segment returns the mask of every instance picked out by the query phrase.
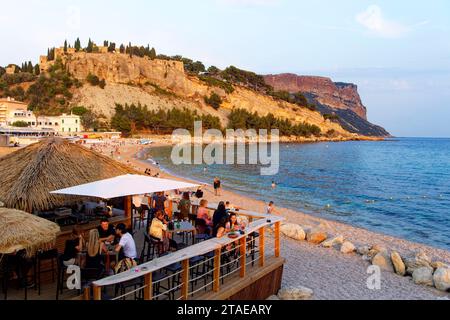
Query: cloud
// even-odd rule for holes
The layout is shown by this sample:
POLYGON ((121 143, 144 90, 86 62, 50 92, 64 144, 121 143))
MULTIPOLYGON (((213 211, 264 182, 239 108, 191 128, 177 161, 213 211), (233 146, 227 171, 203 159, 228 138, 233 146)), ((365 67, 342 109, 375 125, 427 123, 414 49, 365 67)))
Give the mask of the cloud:
POLYGON ((406 26, 394 21, 387 20, 383 15, 383 13, 380 7, 376 5, 371 5, 364 11, 356 15, 356 21, 367 29, 374 34, 381 37, 390 38, 397 38, 402 36, 410 31, 410 27, 406 26))

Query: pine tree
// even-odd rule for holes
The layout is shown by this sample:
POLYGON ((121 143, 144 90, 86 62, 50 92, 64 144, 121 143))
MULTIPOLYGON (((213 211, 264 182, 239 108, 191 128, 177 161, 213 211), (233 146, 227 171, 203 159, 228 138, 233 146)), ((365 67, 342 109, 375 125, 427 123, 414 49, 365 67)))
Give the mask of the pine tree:
POLYGON ((157 56, 155 48, 152 48, 150 51, 150 52, 149 56, 151 60, 152 60, 156 59, 156 55, 157 56))
POLYGON ((120 53, 124 54, 126 50, 124 45, 122 44, 121 43, 120 49, 120 53))
POLYGON ((89 37, 88 45, 86 49, 86 52, 91 53, 93 52, 94 43, 92 42, 90 38, 89 37))
POLYGON ((30 61, 29 60, 27 67, 27 72, 32 74, 34 69, 33 66, 32 62, 30 61))
POLYGON ((129 43, 129 50, 130 58, 132 58, 133 54, 133 49, 130 41, 129 43))
POLYGON ((39 64, 36 64, 34 67, 34 74, 36 75, 40 75, 40 68, 39 64))
POLYGON ((67 40, 65 40, 64 45, 64 52, 67 53, 68 45, 67 40))
POLYGON ((106 39, 103 44, 104 47, 109 47, 109 43, 106 39))
POLYGON ((79 38, 77 38, 77 40, 75 42, 74 47, 76 51, 76 52, 80 51, 81 47, 81 43, 79 38))

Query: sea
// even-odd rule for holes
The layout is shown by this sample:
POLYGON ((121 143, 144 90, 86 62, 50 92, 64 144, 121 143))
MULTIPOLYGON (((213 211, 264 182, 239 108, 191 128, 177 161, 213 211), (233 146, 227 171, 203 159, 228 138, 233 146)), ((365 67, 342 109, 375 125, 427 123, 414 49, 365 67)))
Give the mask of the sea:
POLYGON ((263 201, 274 201, 278 207, 285 207, 323 218, 330 219, 366 229, 443 249, 450 250, 450 139, 420 138, 394 138, 384 141, 369 141, 331 142, 304 144, 280 144, 280 172, 273 176, 261 176, 259 165, 174 165, 171 160, 172 147, 149 148, 148 161, 157 162, 163 170, 175 175, 190 178, 200 182, 212 184, 214 177, 220 177, 223 187, 231 191, 263 201), (276 188, 272 189, 272 182, 276 182, 276 188))

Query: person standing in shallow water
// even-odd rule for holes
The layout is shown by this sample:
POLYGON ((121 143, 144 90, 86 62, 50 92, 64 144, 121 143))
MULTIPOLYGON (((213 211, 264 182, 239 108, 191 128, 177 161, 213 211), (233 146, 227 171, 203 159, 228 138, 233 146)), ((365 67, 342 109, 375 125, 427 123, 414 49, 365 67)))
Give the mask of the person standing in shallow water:
POLYGON ((217 176, 214 180, 214 186, 215 196, 221 196, 221 182, 219 178, 217 176))

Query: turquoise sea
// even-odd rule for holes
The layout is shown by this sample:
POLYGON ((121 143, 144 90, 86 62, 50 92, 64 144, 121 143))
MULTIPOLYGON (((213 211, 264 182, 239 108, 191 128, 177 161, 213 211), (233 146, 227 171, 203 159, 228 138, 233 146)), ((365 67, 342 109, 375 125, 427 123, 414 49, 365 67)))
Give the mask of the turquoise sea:
POLYGON ((281 144, 280 149, 280 172, 275 176, 260 176, 259 166, 237 165, 211 165, 205 173, 205 165, 192 166, 188 165, 174 166, 170 160, 171 148, 165 147, 152 149, 149 156, 156 161, 166 170, 174 174, 195 179, 210 184, 215 176, 219 176, 225 188, 264 201, 274 200, 278 206, 290 208, 314 215, 343 222, 352 225, 445 249, 450 250, 450 139, 400 138, 379 142, 355 142, 300 144, 281 144), (272 190, 271 185, 273 180, 278 184, 277 188, 272 190))

